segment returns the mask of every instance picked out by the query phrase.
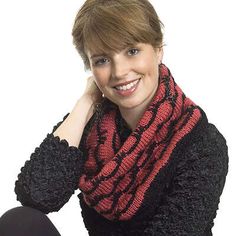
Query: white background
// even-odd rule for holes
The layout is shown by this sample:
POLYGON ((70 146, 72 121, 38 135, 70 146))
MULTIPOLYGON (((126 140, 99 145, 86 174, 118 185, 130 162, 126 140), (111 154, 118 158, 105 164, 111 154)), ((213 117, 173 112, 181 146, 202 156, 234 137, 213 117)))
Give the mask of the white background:
MULTIPOLYGON (((14 193, 14 183, 21 168, 30 155, 63 116, 72 109, 76 101, 80 96, 85 86, 85 79, 88 75, 84 71, 82 62, 72 43, 71 31, 75 14, 84 1, 43 0, 39 1, 31 0, 0 0, 0 7, 0 141, 1 145, 0 160, 0 215, 10 208, 20 205, 14 193)), ((169 67, 176 81, 187 95, 196 103, 204 109, 210 122, 215 124, 222 134, 226 137, 229 148, 230 164, 226 183, 213 229, 214 236, 231 235, 236 235, 234 217, 230 214, 236 211, 235 202, 236 194, 234 182, 236 175, 235 147, 234 143, 235 121, 235 65, 236 45, 235 24, 236 20, 234 0, 177 0, 153 0, 152 2, 165 26, 165 53, 163 62, 169 67)), ((48 215, 63 236, 74 235, 87 235, 80 213, 79 201, 77 197, 79 189, 59 212, 48 215)))

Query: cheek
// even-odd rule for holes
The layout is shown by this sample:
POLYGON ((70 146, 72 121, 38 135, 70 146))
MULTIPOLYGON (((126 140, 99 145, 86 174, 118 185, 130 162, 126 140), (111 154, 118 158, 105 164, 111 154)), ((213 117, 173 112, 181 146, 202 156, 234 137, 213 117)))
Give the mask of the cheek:
POLYGON ((102 86, 103 87, 100 82, 100 81, 95 78, 95 82, 100 91, 103 92, 102 86))
POLYGON ((137 67, 139 73, 142 74, 150 76, 157 76, 158 70, 158 65, 153 62, 155 61, 153 61, 149 59, 150 60, 143 61, 138 64, 137 67))
POLYGON ((100 90, 103 91, 105 86, 106 86, 109 81, 108 77, 109 79, 109 77, 106 72, 107 71, 99 70, 93 70, 92 72, 95 79, 95 82, 100 90))

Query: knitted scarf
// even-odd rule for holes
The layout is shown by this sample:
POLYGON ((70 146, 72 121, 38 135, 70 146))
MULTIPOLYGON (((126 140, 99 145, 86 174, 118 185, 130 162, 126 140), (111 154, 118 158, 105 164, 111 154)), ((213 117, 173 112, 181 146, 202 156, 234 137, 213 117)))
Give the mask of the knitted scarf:
POLYGON ((152 100, 139 121, 135 129, 122 144, 117 124, 117 118, 120 114, 118 109, 109 109, 104 113, 99 121, 93 124, 85 142, 86 158, 83 172, 79 178, 78 186, 83 194, 85 202, 106 218, 110 220, 129 220, 134 216, 145 200, 145 194, 153 181, 160 171, 169 161, 172 153, 176 146, 193 128, 201 119, 201 110, 186 96, 175 82, 168 68, 162 63, 159 69, 159 86, 152 100))

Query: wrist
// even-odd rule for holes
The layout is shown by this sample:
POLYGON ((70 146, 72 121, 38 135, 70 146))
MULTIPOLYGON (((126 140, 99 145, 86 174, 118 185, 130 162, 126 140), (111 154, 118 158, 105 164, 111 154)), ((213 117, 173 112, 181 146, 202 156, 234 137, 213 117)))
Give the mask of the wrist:
POLYGON ((77 110, 77 107, 81 113, 81 109, 83 112, 84 118, 84 122, 87 123, 90 119, 94 113, 95 103, 95 101, 93 101, 92 97, 88 95, 84 95, 80 97, 76 104, 74 109, 77 110))

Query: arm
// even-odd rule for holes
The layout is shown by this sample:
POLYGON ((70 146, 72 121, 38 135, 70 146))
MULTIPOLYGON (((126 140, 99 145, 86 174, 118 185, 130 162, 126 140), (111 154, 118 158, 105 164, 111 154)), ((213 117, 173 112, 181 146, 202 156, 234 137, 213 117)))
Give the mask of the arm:
POLYGON ((62 124, 61 124, 53 134, 54 136, 58 136, 61 140, 64 139, 68 142, 70 146, 74 146, 77 147, 79 146, 81 137, 83 133, 84 128, 92 116, 94 112, 94 104, 102 100, 102 94, 96 85, 93 77, 89 77, 87 80, 87 85, 85 91, 83 95, 78 101, 72 111, 62 124))
MULTIPOLYGON (((57 211, 66 203, 77 188, 77 184, 79 172, 83 165, 83 157, 81 151, 77 148, 69 145, 66 140, 60 140, 59 137, 54 137, 51 132, 36 149, 31 155, 29 160, 26 161, 24 167, 22 167, 18 179, 15 183, 15 192, 19 201, 25 206, 29 206, 40 210, 45 213, 48 213, 53 211, 57 211)), ((59 122, 54 128, 54 130, 63 122, 59 122)), ((65 120, 68 114, 62 119, 65 120)))
POLYGON ((211 235, 211 230, 218 206, 221 194, 223 190, 228 169, 228 159, 227 146, 225 140, 222 135, 218 132, 216 128, 212 125, 204 136, 195 141, 192 145, 186 149, 186 153, 180 158, 184 158, 184 162, 180 161, 177 172, 175 175, 170 192, 164 198, 157 210, 156 214, 145 230, 143 235, 154 236, 198 236, 211 235))
POLYGON ((87 123, 91 117, 93 113, 93 100, 91 99, 87 96, 82 96, 77 102, 72 111, 60 125, 54 132, 52 136, 56 137, 58 136, 61 140, 65 139, 68 143, 71 146, 78 147, 85 127, 87 123))
POLYGON ((64 117, 63 121, 59 122, 53 129, 52 133, 48 134, 41 144, 35 150, 31 155, 30 158, 21 169, 21 173, 18 175, 18 179, 15 183, 15 191, 17 198, 23 205, 33 207, 40 210, 45 213, 57 211, 66 203, 77 188, 77 182, 80 174, 80 170, 83 168, 84 158, 81 151, 78 147, 80 143, 81 137, 84 132, 85 127, 93 114, 93 105, 98 97, 94 96, 94 91, 96 91, 91 80, 88 80, 87 88, 85 94, 79 99, 71 113, 69 113, 64 117))

